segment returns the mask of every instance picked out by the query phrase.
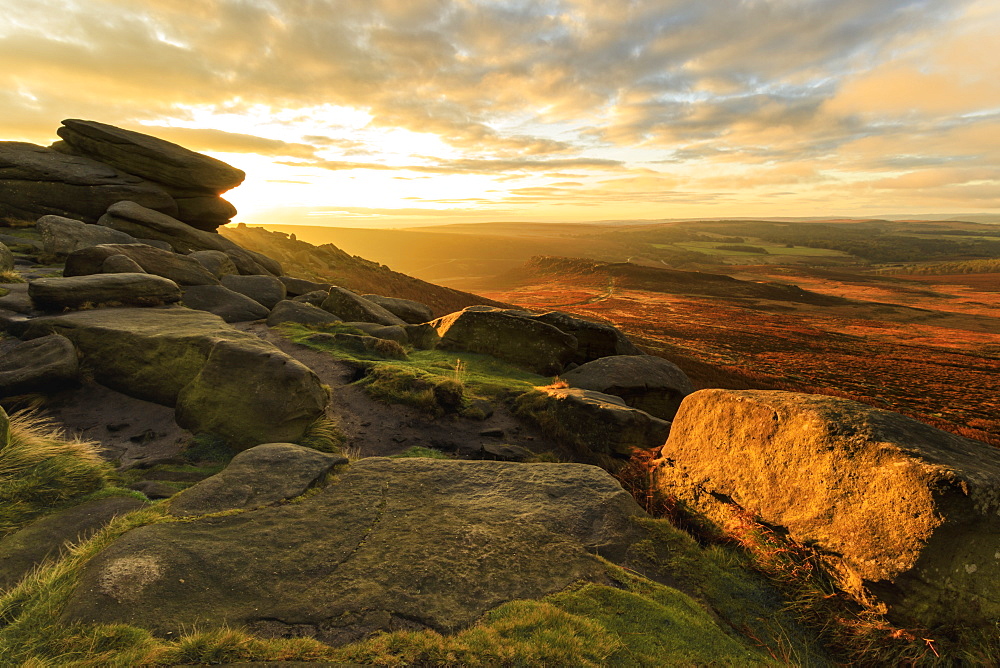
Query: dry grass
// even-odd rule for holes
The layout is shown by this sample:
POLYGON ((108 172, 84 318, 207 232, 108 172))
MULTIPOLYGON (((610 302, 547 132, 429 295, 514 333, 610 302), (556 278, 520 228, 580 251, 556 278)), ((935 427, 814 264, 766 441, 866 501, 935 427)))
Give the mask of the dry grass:
POLYGON ((10 417, 10 442, 0 450, 0 536, 6 535, 42 515, 64 507, 72 502, 109 486, 112 474, 112 468, 97 455, 95 443, 68 438, 48 421, 31 411, 21 411, 10 417))

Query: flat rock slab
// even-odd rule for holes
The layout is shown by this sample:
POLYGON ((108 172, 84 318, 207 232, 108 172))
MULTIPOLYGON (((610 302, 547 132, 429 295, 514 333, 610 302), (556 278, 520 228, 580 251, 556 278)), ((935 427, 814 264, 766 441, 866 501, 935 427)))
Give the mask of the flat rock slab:
POLYGON ((71 388, 79 382, 79 363, 76 351, 71 341, 65 337, 53 334, 20 344, 4 353, 0 360, 0 398, 34 392, 48 392, 71 388))
POLYGON ((346 458, 287 443, 272 443, 259 445, 237 454, 223 471, 183 491, 171 502, 170 513, 177 516, 188 516, 263 506, 299 496, 325 477, 328 472, 336 466, 349 463, 346 458))
POLYGON ((175 282, 163 277, 142 273, 119 273, 64 277, 41 278, 30 281, 28 291, 33 304, 40 310, 54 311, 69 308, 77 308, 86 304, 97 305, 113 303, 135 306, 153 306, 173 303, 181 300, 181 289, 175 282))
MULTIPOLYGON (((199 285, 218 285, 218 279, 195 259, 176 253, 140 243, 114 243, 95 245, 74 251, 66 258, 64 276, 78 276, 98 274, 106 270, 105 261, 114 256, 123 255, 130 259, 146 273, 167 278, 182 286, 199 285)), ((113 232, 109 227, 93 226, 113 232)))
POLYGON ((66 119, 56 133, 75 151, 116 167, 128 173, 177 187, 220 193, 239 185, 245 177, 245 173, 221 161, 185 148, 176 144, 148 135, 97 122, 77 119, 66 119))
POLYGON ((904 622, 931 626, 943 623, 982 623, 1000 617, 1000 451, 985 444, 943 432, 906 417, 839 398, 774 391, 701 390, 685 398, 655 471, 655 483, 664 494, 680 498, 723 525, 732 506, 720 501, 726 499, 770 524, 785 528, 795 541, 821 549, 849 592, 865 586, 889 603, 891 613, 904 622))
POLYGON ((48 559, 58 557, 67 544, 75 543, 90 537, 116 517, 141 508, 147 503, 133 497, 113 497, 90 501, 45 517, 0 540, 0 592, 11 588, 34 568, 48 559))
POLYGON ((683 398, 694 391, 692 383, 683 371, 673 363, 661 358, 649 355, 614 355, 600 358, 563 373, 560 378, 573 387, 591 390, 620 397, 628 405, 665 420, 672 420, 683 398))
POLYGON ((235 514, 146 526, 125 534, 87 565, 62 615, 62 622, 130 623, 162 635, 179 634, 185 629, 240 626, 269 635, 309 635, 334 644, 346 643, 379 630, 428 627, 447 633, 467 626, 488 610, 510 600, 537 598, 583 580, 604 581, 604 568, 594 555, 620 561, 641 532, 630 518, 644 514, 632 498, 603 469, 579 464, 534 464, 374 458, 359 461, 330 480, 324 489, 299 501, 235 514))
POLYGON ((168 214, 177 213, 176 203, 168 193, 156 185, 117 170, 106 164, 83 157, 69 155, 44 147, 24 142, 0 142, 0 215, 35 221, 43 215, 58 215, 93 223, 114 203, 126 199, 168 214))

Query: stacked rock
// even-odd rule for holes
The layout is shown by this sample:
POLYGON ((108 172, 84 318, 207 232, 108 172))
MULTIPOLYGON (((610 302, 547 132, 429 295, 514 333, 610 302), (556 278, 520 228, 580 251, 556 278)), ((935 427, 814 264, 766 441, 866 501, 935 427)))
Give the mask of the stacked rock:
POLYGON ((221 161, 158 138, 94 121, 67 119, 57 131, 62 140, 48 148, 21 142, 0 142, 0 215, 32 220, 44 215, 53 214, 93 223, 115 202, 128 200, 176 218, 193 227, 210 232, 229 222, 236 213, 236 209, 219 195, 243 182, 246 173, 221 161))

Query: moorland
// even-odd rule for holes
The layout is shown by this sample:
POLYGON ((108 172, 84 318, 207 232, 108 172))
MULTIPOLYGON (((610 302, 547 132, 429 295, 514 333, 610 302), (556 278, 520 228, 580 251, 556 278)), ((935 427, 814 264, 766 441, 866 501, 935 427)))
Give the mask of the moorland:
POLYGON ((997 372, 1000 367, 1000 227, 985 223, 931 220, 846 220, 766 221, 749 220, 582 224, 507 223, 450 225, 400 230, 291 227, 277 228, 314 243, 328 243, 422 279, 527 308, 558 310, 615 324, 650 351, 678 363, 699 387, 786 389, 847 397, 918 418, 933 425, 996 444, 1000 426, 997 372))

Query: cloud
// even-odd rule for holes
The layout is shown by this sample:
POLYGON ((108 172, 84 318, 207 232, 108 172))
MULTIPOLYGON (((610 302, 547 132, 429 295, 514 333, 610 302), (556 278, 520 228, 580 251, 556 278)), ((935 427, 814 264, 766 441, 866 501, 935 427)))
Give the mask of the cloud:
POLYGON ((376 163, 330 160, 296 161, 279 161, 283 165, 317 167, 333 171, 354 170, 394 171, 402 172, 407 171, 440 174, 458 174, 462 173, 495 174, 510 172, 546 172, 559 169, 587 169, 614 170, 624 165, 621 161, 606 159, 582 158, 554 159, 543 160, 526 158, 497 160, 477 159, 438 160, 428 157, 432 164, 393 165, 376 163))
POLYGON ((509 2, 486 0, 315 0, 307 3, 258 0, 18 0, 0 16, 0 106, 0 131, 8 138, 44 142, 65 117, 82 117, 149 131, 200 150, 272 156, 279 164, 320 167, 333 173, 354 170, 488 175, 501 185, 525 177, 560 178, 580 185, 533 182, 517 196, 622 203, 614 187, 657 206, 683 187, 692 201, 721 201, 733 189, 771 186, 809 198, 833 196, 814 189, 821 184, 855 180, 884 183, 883 193, 915 189, 890 184, 933 182, 939 168, 975 170, 997 162, 996 111, 1000 111, 1000 66, 987 47, 1000 27, 1000 13, 993 0, 674 0, 545 0, 509 2), (198 127, 192 108, 236 114, 269 108, 288 135, 226 125, 198 127), (643 178, 653 165, 672 186, 664 191, 618 181, 596 192, 579 171, 643 178), (335 104, 364 113, 367 125, 349 128, 309 111, 335 104), (443 148, 435 156, 392 142, 395 130, 434 137, 443 148))

